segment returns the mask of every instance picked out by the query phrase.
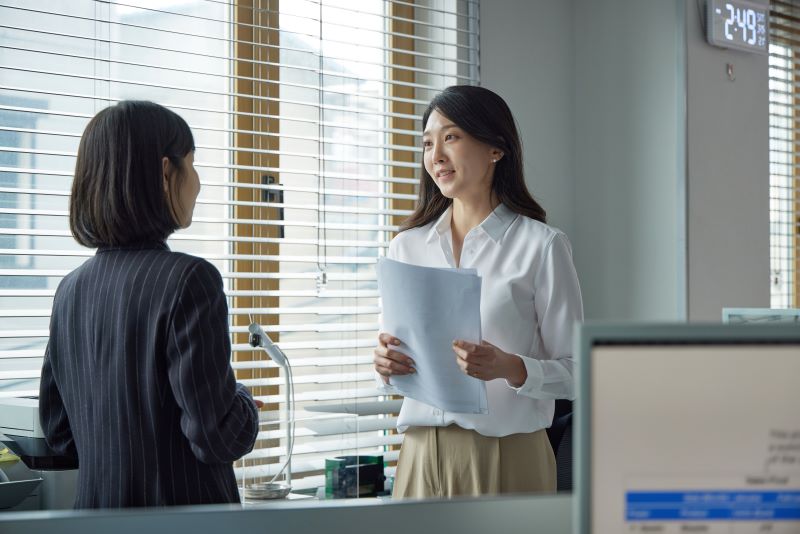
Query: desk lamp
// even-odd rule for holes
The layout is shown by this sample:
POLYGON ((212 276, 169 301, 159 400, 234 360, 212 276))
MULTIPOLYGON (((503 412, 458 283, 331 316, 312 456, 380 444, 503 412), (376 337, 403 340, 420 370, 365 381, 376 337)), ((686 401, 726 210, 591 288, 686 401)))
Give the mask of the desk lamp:
POLYGON ((281 498, 287 495, 291 489, 291 472, 290 464, 294 443, 294 436, 295 426, 293 420, 294 392, 291 366, 286 356, 277 345, 275 345, 259 324, 253 321, 248 328, 250 335, 249 342, 251 346, 262 348, 278 366, 284 369, 287 421, 287 458, 277 473, 265 484, 255 484, 250 488, 254 498, 281 498), (285 484, 275 483, 276 479, 285 472, 285 484))

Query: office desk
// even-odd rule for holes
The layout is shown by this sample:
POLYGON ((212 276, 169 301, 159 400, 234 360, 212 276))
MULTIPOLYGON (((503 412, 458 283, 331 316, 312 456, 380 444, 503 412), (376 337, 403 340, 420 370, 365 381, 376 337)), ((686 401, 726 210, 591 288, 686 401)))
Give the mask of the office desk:
POLYGON ((144 510, 98 511, 13 512, 0 515, 0 531, 4 534, 28 534, 32 533, 85 534, 112 532, 116 534, 153 534, 161 532, 196 534, 228 532, 238 534, 265 533, 296 533, 343 534, 364 533, 397 534, 453 533, 464 534, 499 534, 514 533, 537 534, 572 534, 572 496, 555 496, 491 498, 442 501, 414 501, 392 502, 374 499, 319 501, 302 500, 277 502, 253 508, 224 505, 157 509, 144 510))

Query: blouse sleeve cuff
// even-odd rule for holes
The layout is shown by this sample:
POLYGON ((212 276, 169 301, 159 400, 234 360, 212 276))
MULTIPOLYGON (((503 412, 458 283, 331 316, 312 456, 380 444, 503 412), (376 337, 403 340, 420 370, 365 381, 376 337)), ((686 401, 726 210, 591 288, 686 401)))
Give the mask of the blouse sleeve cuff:
POLYGON ((522 395, 529 395, 533 392, 541 390, 544 382, 543 369, 540 361, 534 358, 518 355, 520 357, 527 371, 527 377, 524 383, 518 387, 512 386, 506 379, 506 386, 522 395))

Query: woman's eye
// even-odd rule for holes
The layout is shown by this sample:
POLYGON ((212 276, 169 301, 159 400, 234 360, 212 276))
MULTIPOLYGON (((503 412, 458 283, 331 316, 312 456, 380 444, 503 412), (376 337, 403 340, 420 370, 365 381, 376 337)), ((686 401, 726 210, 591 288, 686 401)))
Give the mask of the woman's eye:
POLYGON ((456 138, 457 137, 453 134, 448 134, 445 136, 445 140, 448 141, 456 138))
POLYGON ((428 148, 431 146, 432 146, 432 142, 430 141, 423 141, 423 147, 428 148))

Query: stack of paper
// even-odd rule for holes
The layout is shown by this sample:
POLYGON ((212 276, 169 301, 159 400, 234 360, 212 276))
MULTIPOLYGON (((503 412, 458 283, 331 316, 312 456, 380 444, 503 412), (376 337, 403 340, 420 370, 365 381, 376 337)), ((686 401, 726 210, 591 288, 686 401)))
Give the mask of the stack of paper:
POLYGON ((488 413, 485 382, 464 374, 458 366, 452 344, 454 340, 463 340, 475 343, 481 343, 480 297, 481 293, 481 279, 474 269, 446 269, 422 267, 383 258, 377 264, 378 285, 382 303, 382 331, 401 339, 402 345, 392 348, 410 356, 416 364, 416 373, 408 375, 393 375, 389 382, 400 394, 450 412, 465 413, 488 413))

